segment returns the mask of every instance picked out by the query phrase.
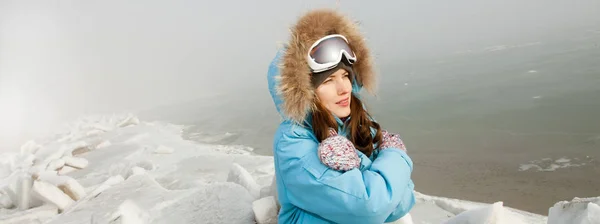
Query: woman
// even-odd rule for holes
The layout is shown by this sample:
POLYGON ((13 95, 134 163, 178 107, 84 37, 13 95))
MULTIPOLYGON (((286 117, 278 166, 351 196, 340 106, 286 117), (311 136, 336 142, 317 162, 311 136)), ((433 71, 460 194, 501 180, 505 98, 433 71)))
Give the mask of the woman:
POLYGON ((355 24, 335 11, 325 10, 314 10, 302 16, 291 31, 291 39, 283 51, 279 52, 271 64, 268 74, 269 88, 277 109, 284 119, 275 134, 274 145, 275 176, 278 200, 281 207, 278 218, 279 223, 377 223, 392 222, 406 215, 415 203, 413 182, 410 178, 412 170, 412 162, 398 136, 381 130, 380 125, 369 116, 359 98, 358 93, 362 87, 374 93, 375 81, 369 52, 355 24))

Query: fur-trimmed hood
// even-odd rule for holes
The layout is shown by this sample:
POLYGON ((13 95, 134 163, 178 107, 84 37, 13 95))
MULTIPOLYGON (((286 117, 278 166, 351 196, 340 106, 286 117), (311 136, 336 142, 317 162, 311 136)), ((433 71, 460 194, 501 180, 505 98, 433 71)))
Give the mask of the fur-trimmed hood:
POLYGON ((306 59, 306 54, 313 43, 324 36, 332 34, 341 34, 347 38, 350 46, 357 57, 357 62, 353 64, 353 69, 356 75, 356 83, 360 84, 356 89, 365 88, 369 93, 375 94, 376 82, 371 55, 364 38, 360 32, 357 25, 348 18, 336 11, 326 9, 312 10, 303 15, 291 29, 291 36, 283 51, 279 53, 273 61, 269 70, 269 86, 271 94, 278 110, 284 117, 298 123, 303 123, 309 113, 315 109, 314 100, 316 96, 311 81, 311 72, 306 59))

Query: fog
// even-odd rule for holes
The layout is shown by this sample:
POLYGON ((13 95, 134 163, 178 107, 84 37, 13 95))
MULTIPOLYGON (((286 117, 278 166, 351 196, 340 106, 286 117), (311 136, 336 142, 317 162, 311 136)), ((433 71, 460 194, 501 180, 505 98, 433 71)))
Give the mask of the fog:
POLYGON ((544 0, 524 1, 520 0, 488 1, 463 0, 449 2, 416 0, 404 1, 273 1, 158 1, 154 0, 120 1, 111 0, 13 1, 0 0, 0 151, 13 149, 28 138, 45 132, 58 123, 84 114, 135 111, 179 103, 214 95, 225 94, 232 97, 243 97, 247 94, 258 95, 270 102, 266 85, 265 72, 279 44, 286 41, 289 28, 302 12, 312 8, 335 7, 359 21, 379 64, 388 64, 400 60, 434 57, 472 48, 479 48, 496 44, 543 41, 553 36, 600 25, 600 1, 594 0, 569 1, 565 0, 544 0))

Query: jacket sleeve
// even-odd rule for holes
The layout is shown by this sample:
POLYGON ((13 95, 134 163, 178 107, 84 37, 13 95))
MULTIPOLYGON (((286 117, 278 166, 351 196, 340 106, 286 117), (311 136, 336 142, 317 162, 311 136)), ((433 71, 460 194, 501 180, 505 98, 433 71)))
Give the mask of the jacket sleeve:
POLYGON ((327 220, 338 223, 382 223, 391 217, 389 215, 398 211, 402 212, 410 210, 414 204, 414 196, 410 178, 412 167, 412 161, 404 151, 393 148, 383 150, 369 168, 364 170, 354 169, 344 172, 335 171, 322 164, 319 159, 316 152, 318 144, 313 138, 281 135, 276 145, 275 155, 280 170, 283 184, 286 189, 286 195, 292 204, 308 212, 319 216, 327 220))

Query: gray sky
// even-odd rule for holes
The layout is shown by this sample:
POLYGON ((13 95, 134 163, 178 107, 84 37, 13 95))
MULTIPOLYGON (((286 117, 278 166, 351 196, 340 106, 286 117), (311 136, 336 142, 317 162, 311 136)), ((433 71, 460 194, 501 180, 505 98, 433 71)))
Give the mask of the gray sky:
MULTIPOLYGON (((268 97, 265 76, 268 64, 274 55, 278 43, 287 40, 288 29, 302 12, 316 7, 335 7, 336 1, 192 1, 171 0, 167 1, 146 0, 116 1, 63 0, 57 1, 0 0, 0 149, 20 144, 23 138, 42 132, 59 120, 72 119, 83 113, 103 113, 150 108, 191 100, 218 93, 243 94, 254 91, 268 97)), ((341 10, 359 20, 378 61, 391 63, 399 58, 423 57, 498 44, 541 41, 557 33, 600 26, 600 1, 594 0, 515 0, 489 1, 466 0, 446 1, 341 1, 341 10)))

